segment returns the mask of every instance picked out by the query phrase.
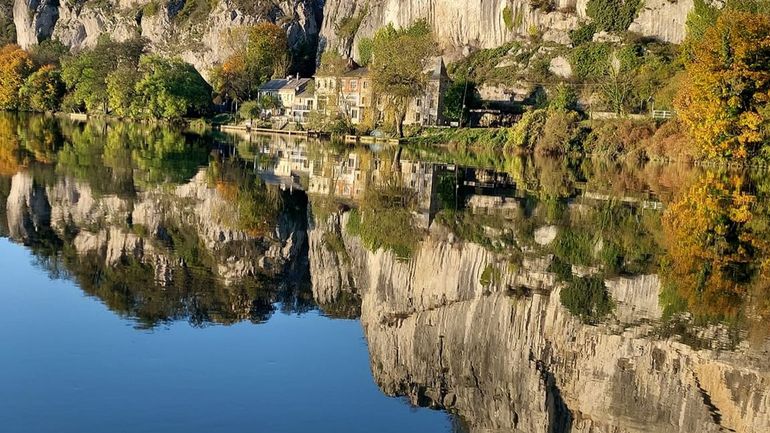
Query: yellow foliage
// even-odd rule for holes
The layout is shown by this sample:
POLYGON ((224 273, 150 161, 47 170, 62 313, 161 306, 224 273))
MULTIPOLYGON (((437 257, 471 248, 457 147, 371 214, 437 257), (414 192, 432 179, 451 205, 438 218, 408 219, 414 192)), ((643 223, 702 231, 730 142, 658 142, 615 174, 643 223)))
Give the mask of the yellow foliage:
POLYGON ((0 175, 7 176, 11 176, 17 173, 24 164, 22 160, 22 154, 19 140, 14 127, 14 122, 5 115, 0 118, 0 175))
POLYGON ((17 45, 10 44, 0 48, 0 109, 16 109, 19 105, 19 90, 24 83, 24 81, 31 71, 33 64, 31 58, 27 52, 17 45))
POLYGON ((725 11, 714 26, 708 29, 694 51, 693 59, 686 65, 687 77, 680 89, 675 101, 679 116, 688 129, 693 139, 704 155, 711 157, 730 157, 744 159, 753 156, 769 139, 770 118, 767 104, 770 94, 770 15, 731 11, 725 11))
POLYGON ((767 246, 752 228, 753 213, 756 197, 748 192, 743 178, 739 176, 725 176, 709 173, 666 210, 663 220, 663 226, 667 241, 668 260, 667 279, 675 288, 680 297, 686 300, 690 310, 697 315, 708 317, 729 318, 736 317, 749 289, 749 284, 759 272, 757 257, 763 257, 767 250, 767 246))

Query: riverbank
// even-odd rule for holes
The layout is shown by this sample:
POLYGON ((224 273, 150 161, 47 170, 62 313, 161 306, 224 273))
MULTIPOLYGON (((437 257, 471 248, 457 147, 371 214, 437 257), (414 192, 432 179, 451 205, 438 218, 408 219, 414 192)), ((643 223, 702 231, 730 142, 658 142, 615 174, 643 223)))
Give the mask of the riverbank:
POLYGON ((520 122, 510 127, 500 128, 424 128, 413 130, 404 138, 378 137, 367 135, 353 135, 335 136, 329 132, 291 129, 278 129, 266 127, 250 128, 246 125, 232 123, 233 116, 225 112, 209 117, 179 119, 175 121, 125 118, 111 115, 89 115, 81 113, 48 112, 43 115, 83 122, 92 121, 125 122, 150 125, 164 125, 187 128, 193 132, 202 133, 209 129, 234 132, 246 132, 338 140, 349 145, 366 145, 377 144, 404 147, 436 154, 441 152, 484 160, 497 159, 504 155, 535 154, 551 156, 586 157, 617 161, 637 162, 688 163, 710 168, 768 168, 768 161, 760 156, 742 159, 719 158, 698 154, 677 118, 664 120, 629 118, 607 119, 570 119, 556 122, 524 116, 520 122))

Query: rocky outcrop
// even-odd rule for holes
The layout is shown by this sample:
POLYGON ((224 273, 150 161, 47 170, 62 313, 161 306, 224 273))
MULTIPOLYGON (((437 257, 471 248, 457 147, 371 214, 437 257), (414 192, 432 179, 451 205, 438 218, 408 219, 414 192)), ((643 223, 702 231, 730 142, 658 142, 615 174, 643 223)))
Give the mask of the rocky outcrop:
MULTIPOLYGON (((286 30, 291 46, 301 50, 313 49, 320 38, 320 50, 333 49, 357 57, 357 45, 362 38, 372 36, 376 30, 390 23, 403 27, 424 18, 431 24, 441 47, 449 58, 467 55, 470 49, 497 47, 514 40, 528 38, 535 32, 545 40, 570 44, 569 32, 588 19, 585 12, 587 0, 558 0, 550 11, 532 7, 529 0, 390 0, 376 1, 344 0, 282 0, 271 3, 256 1, 253 5, 233 0, 219 0, 214 2, 138 0, 13 0, 13 15, 18 43, 25 48, 49 38, 58 39, 75 50, 94 45, 102 34, 108 34, 118 41, 140 36, 148 40, 152 49, 162 53, 178 55, 195 66, 205 76, 211 65, 221 61, 232 52, 225 35, 235 27, 266 20, 276 22, 286 30)), ((693 0, 644 0, 644 5, 629 30, 676 44, 684 39, 687 14, 693 7, 693 0)))
MULTIPOLYGON (((337 50, 357 56, 356 47, 361 38, 372 36, 376 30, 389 23, 399 26, 405 26, 424 18, 430 23, 442 48, 451 56, 467 53, 469 48, 494 48, 511 41, 529 37, 533 31, 539 32, 544 40, 570 44, 569 32, 588 19, 586 15, 587 0, 557 0, 553 10, 548 12, 532 7, 529 0, 387 0, 375 2, 368 2, 349 0, 328 0, 325 5, 321 39, 321 46, 337 50), (353 37, 337 30, 340 24, 351 19, 361 21, 353 37)), ((630 30, 646 36, 676 43, 683 41, 687 16, 693 5, 692 0, 644 0, 644 4, 630 30)))
POLYGON ((292 47, 299 49, 305 46, 314 47, 319 33, 320 11, 315 0, 287 0, 276 2, 271 8, 258 1, 244 13, 233 0, 221 0, 214 2, 192 2, 187 9, 184 1, 167 3, 154 0, 113 0, 97 1, 63 0, 58 2, 50 0, 14 0, 14 18, 18 42, 22 47, 27 48, 45 39, 57 39, 74 50, 95 45, 101 35, 108 34, 114 39, 120 41, 139 36, 148 40, 152 50, 169 55, 177 55, 193 65, 205 76, 213 64, 223 61, 233 50, 226 41, 227 32, 236 27, 262 21, 276 22, 286 30, 292 47), (206 11, 203 5, 207 5, 211 8, 206 11))
POLYGON ((33 241, 36 233, 43 232, 49 227, 51 219, 51 209, 45 195, 45 190, 34 182, 32 176, 22 172, 13 176, 9 193, 7 199, 7 211, 8 231, 10 238, 26 244, 33 241))
POLYGON ((689 12, 693 9, 694 4, 693 0, 644 0, 644 3, 635 20, 630 26, 629 31, 655 37, 664 41, 676 43, 683 41, 686 35, 686 23, 689 12))
POLYGON ((656 275, 614 278, 605 283, 616 304, 614 319, 604 326, 588 326, 565 310, 559 299, 561 287, 546 270, 550 259, 531 258, 516 268, 475 244, 453 241, 434 229, 411 260, 401 262, 388 252, 367 252, 355 238, 345 234, 345 217, 334 216, 310 230, 310 263, 315 295, 330 299, 352 289, 361 297, 361 317, 370 351, 372 371, 379 386, 388 394, 407 396, 414 404, 448 409, 461 416, 473 432, 709 432, 732 431, 747 433, 770 430, 770 364, 765 346, 754 347, 744 344, 734 351, 697 350, 672 338, 659 338, 649 323, 661 317, 656 301, 661 285, 656 275), (328 229, 340 233, 346 249, 331 252, 321 240, 328 229), (497 278, 484 277, 492 267, 500 272, 497 278), (337 267, 339 257, 348 257, 349 266, 337 267))

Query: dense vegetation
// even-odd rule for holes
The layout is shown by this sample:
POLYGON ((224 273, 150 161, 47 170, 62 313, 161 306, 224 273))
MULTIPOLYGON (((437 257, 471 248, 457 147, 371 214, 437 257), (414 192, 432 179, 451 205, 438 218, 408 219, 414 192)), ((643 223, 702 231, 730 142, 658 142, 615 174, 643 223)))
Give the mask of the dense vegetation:
POLYGON ((211 88, 192 66, 178 59, 170 59, 147 54, 144 42, 137 39, 119 43, 103 38, 94 48, 84 50, 76 54, 67 54, 61 44, 50 42, 38 46, 29 53, 16 45, 7 45, 0 50, 0 60, 4 66, 0 70, 0 109, 42 112, 59 110, 97 114, 110 114, 126 117, 146 119, 177 119, 187 116, 199 116, 209 113, 211 101, 211 88))
POLYGON ((276 25, 269 23, 260 23, 254 26, 238 28, 229 32, 227 36, 229 48, 233 53, 220 65, 216 65, 212 68, 211 77, 214 88, 222 102, 231 102, 235 105, 248 100, 257 99, 257 91, 259 87, 271 78, 282 78, 286 76, 291 66, 286 35, 285 31, 276 25))

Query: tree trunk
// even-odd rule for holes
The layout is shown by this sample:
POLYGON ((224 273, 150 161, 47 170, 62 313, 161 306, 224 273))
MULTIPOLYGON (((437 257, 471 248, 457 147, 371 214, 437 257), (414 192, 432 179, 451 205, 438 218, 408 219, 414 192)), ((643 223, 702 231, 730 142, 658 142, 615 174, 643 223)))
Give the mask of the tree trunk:
POLYGON ((406 115, 406 110, 402 110, 397 114, 396 125, 398 138, 403 138, 404 136, 404 123, 406 115))
POLYGON ((398 173, 400 173, 401 169, 400 159, 402 151, 402 147, 400 146, 399 146, 396 151, 393 158, 392 164, 392 168, 393 172, 398 173))

